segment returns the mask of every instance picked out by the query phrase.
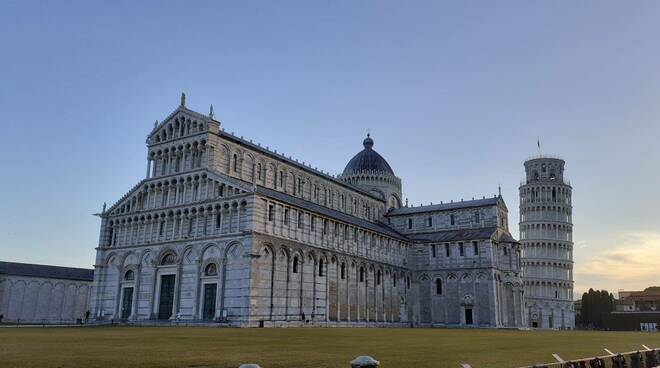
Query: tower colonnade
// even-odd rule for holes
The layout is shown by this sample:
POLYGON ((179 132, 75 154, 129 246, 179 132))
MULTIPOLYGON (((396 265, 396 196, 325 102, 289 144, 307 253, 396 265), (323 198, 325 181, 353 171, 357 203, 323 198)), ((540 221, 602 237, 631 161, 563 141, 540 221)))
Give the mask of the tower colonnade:
POLYGON ((529 327, 570 329, 574 328, 573 291, 573 261, 572 186, 563 176, 565 163, 562 159, 547 157, 539 157, 528 160, 524 163, 526 176, 519 189, 520 195, 520 241, 522 248, 523 278, 525 287, 525 305, 528 315, 529 327))

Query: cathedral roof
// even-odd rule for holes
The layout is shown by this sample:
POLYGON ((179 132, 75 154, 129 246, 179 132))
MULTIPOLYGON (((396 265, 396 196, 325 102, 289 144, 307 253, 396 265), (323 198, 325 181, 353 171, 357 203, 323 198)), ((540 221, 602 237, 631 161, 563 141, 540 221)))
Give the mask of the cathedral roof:
POLYGON ((45 278, 63 279, 87 281, 93 281, 94 269, 89 269, 75 268, 55 266, 8 262, 0 262, 0 275, 6 275, 32 277, 45 278))
POLYGON ((413 207, 403 207, 392 210, 388 214, 389 216, 404 215, 420 213, 437 211, 480 207, 497 205, 501 197, 494 197, 482 199, 455 202, 413 207))
POLYGON ((464 229, 432 232, 419 234, 411 234, 407 236, 412 240, 418 242, 447 242, 469 240, 494 239, 500 242, 517 243, 517 241, 507 232, 497 228, 498 227, 485 227, 487 228, 464 229))
POLYGON ((385 159, 373 149, 374 142, 369 133, 363 143, 364 149, 357 154, 349 161, 344 170, 342 175, 346 176, 363 172, 381 172, 395 176, 392 169, 385 159))
POLYGON ((265 187, 258 186, 256 192, 276 200, 291 204, 322 215, 333 218, 339 221, 362 227, 372 231, 377 232, 404 241, 408 241, 408 238, 386 225, 370 221, 341 212, 294 196, 265 187))
MULTIPOLYGON (((272 151, 267 148, 242 137, 237 136, 224 130, 224 128, 220 128, 218 131, 213 133, 237 143, 258 151, 272 158, 292 165, 309 173, 319 176, 336 184, 370 197, 382 201, 380 197, 371 192, 342 180, 323 171, 312 167, 309 163, 306 164, 285 156, 284 154, 272 151)), ((189 109, 184 106, 179 106, 161 122, 154 127, 149 136, 151 136, 180 112, 190 115, 201 120, 205 119, 210 122, 210 120, 220 123, 213 118, 189 109)))

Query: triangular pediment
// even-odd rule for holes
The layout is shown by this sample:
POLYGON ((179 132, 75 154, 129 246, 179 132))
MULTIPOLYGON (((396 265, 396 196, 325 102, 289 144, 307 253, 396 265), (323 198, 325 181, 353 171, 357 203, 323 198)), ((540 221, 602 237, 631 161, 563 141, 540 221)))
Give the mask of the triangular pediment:
POLYGON ((210 130, 217 132, 220 123, 210 116, 204 115, 189 109, 184 106, 179 106, 160 123, 156 122, 152 130, 148 135, 146 142, 149 145, 157 144, 180 138, 205 132, 210 130))

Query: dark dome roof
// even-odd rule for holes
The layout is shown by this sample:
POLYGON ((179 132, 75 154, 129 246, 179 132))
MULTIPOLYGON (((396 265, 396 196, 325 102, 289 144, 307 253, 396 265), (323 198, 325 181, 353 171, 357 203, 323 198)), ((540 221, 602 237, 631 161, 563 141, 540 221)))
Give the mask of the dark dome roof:
POLYGON ((366 171, 373 171, 382 172, 394 175, 393 170, 384 158, 374 150, 372 149, 374 142, 369 133, 363 143, 364 149, 357 154, 349 161, 344 170, 342 175, 349 175, 366 171))

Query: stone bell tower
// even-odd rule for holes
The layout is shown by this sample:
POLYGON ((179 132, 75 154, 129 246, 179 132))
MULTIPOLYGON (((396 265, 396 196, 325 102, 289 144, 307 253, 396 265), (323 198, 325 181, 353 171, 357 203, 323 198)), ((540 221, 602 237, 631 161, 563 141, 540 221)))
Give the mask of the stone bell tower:
POLYGON ((527 160, 524 164, 526 176, 519 189, 520 197, 520 241, 522 250, 523 277, 525 288, 525 305, 529 327, 542 328, 574 329, 573 290, 572 187, 564 177, 565 160, 542 156, 527 160))

